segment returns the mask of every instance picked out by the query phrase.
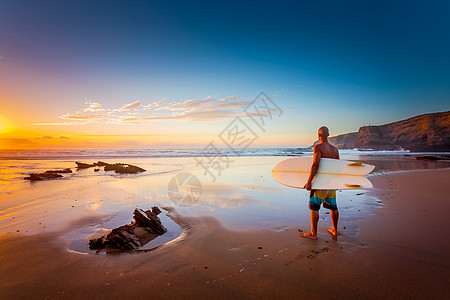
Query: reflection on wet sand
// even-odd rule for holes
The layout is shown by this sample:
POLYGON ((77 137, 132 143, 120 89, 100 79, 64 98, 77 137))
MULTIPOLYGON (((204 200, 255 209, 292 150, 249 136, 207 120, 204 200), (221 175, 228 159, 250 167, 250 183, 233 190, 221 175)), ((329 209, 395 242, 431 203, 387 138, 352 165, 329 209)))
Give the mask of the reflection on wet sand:
MULTIPOLYGON (((111 176, 88 170, 77 171, 69 178, 55 182, 24 182, 23 177, 27 173, 66 167, 70 162, 66 160, 26 161, 1 161, 0 184, 2 199, 0 206, 0 229, 1 233, 16 232, 28 234, 64 228, 71 222, 86 215, 102 215, 110 217, 100 223, 91 222, 90 227, 69 235, 72 240, 79 241, 98 229, 111 229, 130 222, 130 213, 136 207, 148 207, 154 205, 173 207, 183 216, 213 216, 226 227, 235 229, 258 228, 270 228, 275 230, 285 227, 308 223, 309 214, 308 203, 308 193, 303 190, 286 187, 275 182, 270 172, 276 164, 286 157, 236 157, 236 164, 213 183, 200 169, 196 168, 192 158, 139 158, 129 162, 145 167, 150 172, 137 176, 111 176), (189 173, 198 178, 198 182, 187 185, 202 189, 188 198, 175 198, 170 195, 175 189, 170 190, 170 182, 181 172, 189 173)), ((354 225, 355 221, 373 213, 382 203, 368 191, 355 191, 338 192, 338 205, 342 212, 341 227, 346 234, 354 235, 357 231, 354 225)), ((426 161, 418 160, 413 156, 392 156, 348 155, 341 158, 376 165, 375 173, 381 174, 386 172, 416 169, 429 169, 449 167, 449 161, 426 161)), ((167 242, 181 234, 181 228, 167 216, 162 216, 163 224, 168 223, 168 233, 161 239, 167 242)), ((322 212, 321 221, 329 223, 329 217, 322 212)))
POLYGON ((432 169, 446 168, 450 167, 450 160, 439 160, 435 161, 419 160, 415 158, 422 155, 394 155, 396 156, 388 155, 379 156, 369 155, 359 155, 357 156, 345 156, 341 159, 357 160, 369 164, 375 165, 376 167, 372 173, 372 174, 376 174, 388 172, 403 171, 413 170, 432 169))

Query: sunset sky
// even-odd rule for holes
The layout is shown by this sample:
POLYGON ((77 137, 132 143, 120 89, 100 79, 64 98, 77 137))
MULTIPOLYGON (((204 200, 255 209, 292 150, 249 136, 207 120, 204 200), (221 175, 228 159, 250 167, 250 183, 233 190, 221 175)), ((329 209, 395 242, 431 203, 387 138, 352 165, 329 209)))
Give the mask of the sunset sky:
POLYGON ((387 123, 425 113, 450 110, 450 1, 442 1, 235 1, 34 1, 1 0, 0 8, 0 148, 122 147, 152 148, 202 147, 214 139, 237 117, 251 124, 244 111, 248 104, 263 91, 281 109, 282 114, 268 121, 263 131, 256 131, 259 137, 252 147, 287 147, 308 146, 315 140, 318 127, 328 125, 332 135, 356 131, 361 126, 387 123))

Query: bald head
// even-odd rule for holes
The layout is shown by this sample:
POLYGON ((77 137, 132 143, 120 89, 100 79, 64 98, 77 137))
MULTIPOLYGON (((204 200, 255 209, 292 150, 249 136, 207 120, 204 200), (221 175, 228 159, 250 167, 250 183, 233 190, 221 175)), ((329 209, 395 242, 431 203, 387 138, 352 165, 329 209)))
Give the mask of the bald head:
POLYGON ((321 126, 323 127, 320 127, 318 131, 319 139, 323 140, 327 140, 327 139, 329 135, 329 131, 327 127, 325 126, 321 126))

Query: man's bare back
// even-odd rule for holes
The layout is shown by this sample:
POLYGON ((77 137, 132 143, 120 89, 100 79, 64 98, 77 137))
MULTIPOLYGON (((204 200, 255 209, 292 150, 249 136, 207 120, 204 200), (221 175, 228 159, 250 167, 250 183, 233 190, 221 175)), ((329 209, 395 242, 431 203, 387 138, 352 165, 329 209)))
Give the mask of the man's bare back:
POLYGON ((319 152, 320 152, 320 157, 323 158, 339 159, 339 153, 337 148, 329 143, 328 141, 323 141, 322 143, 318 144, 314 147, 314 153, 319 152))

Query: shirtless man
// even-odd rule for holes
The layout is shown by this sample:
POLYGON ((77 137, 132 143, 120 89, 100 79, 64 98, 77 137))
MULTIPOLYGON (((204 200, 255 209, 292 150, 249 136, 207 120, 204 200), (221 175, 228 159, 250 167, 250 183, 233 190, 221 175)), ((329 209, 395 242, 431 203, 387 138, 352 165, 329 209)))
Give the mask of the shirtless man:
POLYGON ((337 230, 339 215, 336 203, 336 190, 311 190, 311 184, 319 168, 321 158, 339 159, 339 150, 328 142, 329 131, 327 127, 323 126, 318 131, 319 144, 314 146, 313 155, 313 162, 308 180, 304 187, 306 190, 310 191, 310 199, 309 203, 311 223, 311 232, 299 234, 302 237, 317 240, 317 231, 320 205, 331 210, 332 228, 327 229, 333 239, 337 239, 337 230))

